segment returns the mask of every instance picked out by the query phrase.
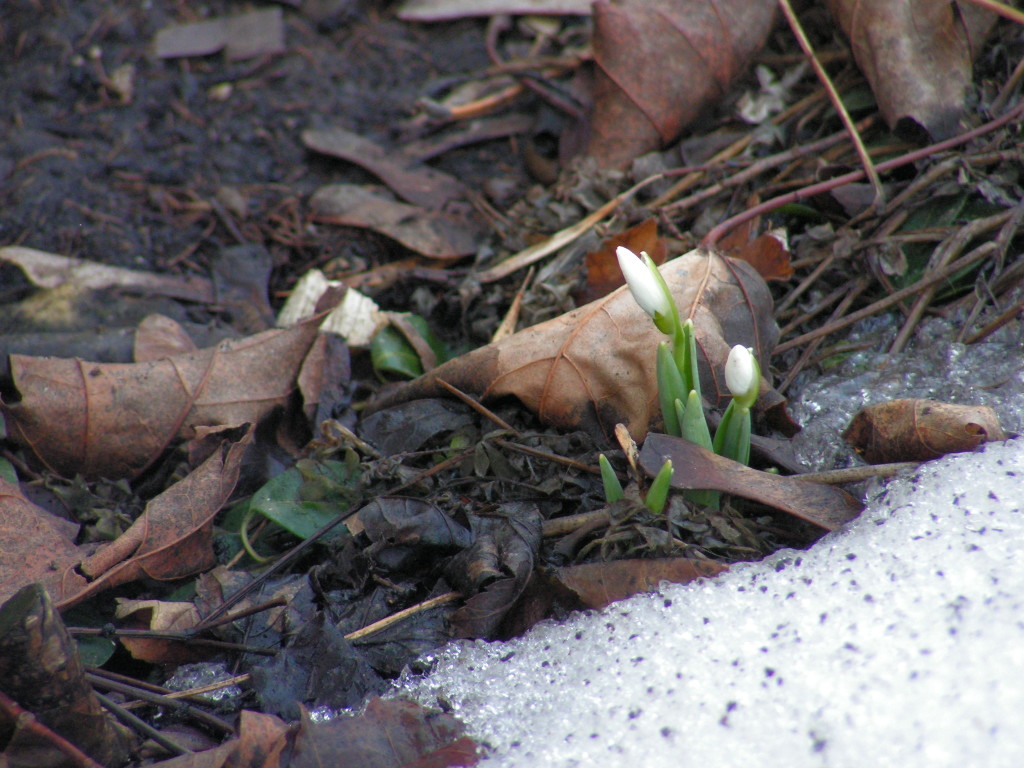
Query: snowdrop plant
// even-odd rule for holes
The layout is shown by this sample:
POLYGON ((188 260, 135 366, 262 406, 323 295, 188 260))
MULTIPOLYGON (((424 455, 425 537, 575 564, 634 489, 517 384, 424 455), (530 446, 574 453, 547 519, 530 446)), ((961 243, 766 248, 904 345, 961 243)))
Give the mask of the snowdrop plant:
MULTIPOLYGON (((759 395, 760 369, 751 349, 738 345, 731 350, 725 369, 726 383, 733 397, 712 440, 704 414, 697 361, 696 340, 692 320, 681 321, 673 296, 658 268, 645 252, 638 256, 627 248, 619 246, 616 251, 617 259, 634 300, 652 318, 657 328, 671 340, 658 345, 656 357, 656 372, 660 407, 663 415, 666 433, 682 437, 726 457, 748 465, 750 456, 751 410, 759 395)), ((719 493, 710 491, 691 491, 686 494, 693 501, 715 507, 719 504, 719 493)), ((608 471, 617 484, 609 465, 608 471)))
POLYGON ((670 342, 664 342, 657 347, 656 372, 660 405, 667 434, 684 437, 707 448, 712 449, 712 441, 703 412, 694 327, 691 319, 681 320, 673 296, 658 268, 645 252, 639 256, 621 245, 616 251, 618 262, 635 301, 652 319, 659 330, 670 338, 670 342))

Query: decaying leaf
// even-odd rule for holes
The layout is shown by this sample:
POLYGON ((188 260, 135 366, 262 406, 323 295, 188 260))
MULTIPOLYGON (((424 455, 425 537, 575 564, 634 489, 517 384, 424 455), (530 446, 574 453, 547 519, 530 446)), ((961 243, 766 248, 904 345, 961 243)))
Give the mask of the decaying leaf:
POLYGON ((928 460, 950 453, 970 451, 987 441, 1003 441, 1007 438, 994 411, 987 406, 959 405, 920 399, 900 399, 886 402, 864 408, 856 414, 843 434, 843 438, 871 464, 903 461, 928 460))
POLYGON ((80 602, 100 591, 144 577, 165 581, 183 578, 210 568, 217 563, 213 547, 212 519, 228 500, 238 480, 243 454, 253 438, 253 428, 239 428, 241 435, 225 441, 203 463, 184 478, 150 501, 142 514, 125 533, 81 562, 76 570, 93 580, 74 593, 64 592, 56 598, 63 609, 80 602))
POLYGON ((27 499, 18 486, 0 477, 0 586, 0 603, 26 585, 35 582, 40 583, 55 601, 63 594, 75 592, 85 587, 85 579, 74 571, 74 567, 86 554, 74 542, 78 532, 77 524, 56 517, 27 499))
POLYGON ((170 58, 208 55, 224 49, 228 59, 235 60, 280 53, 285 50, 283 16, 280 8, 264 8, 233 16, 217 18, 207 21, 165 27, 157 33, 155 43, 156 55, 160 58, 170 58))
POLYGON ((671 460, 674 471, 670 486, 680 489, 710 489, 743 497, 777 508, 826 530, 834 530, 858 515, 862 509, 861 503, 844 490, 835 487, 756 470, 734 461, 717 455, 700 446, 683 439, 661 434, 649 434, 640 455, 641 466, 653 478, 667 460, 671 460))
POLYGON ((681 558, 631 559, 590 563, 555 569, 550 576, 562 586, 575 594, 584 607, 598 609, 635 594, 657 590, 662 582, 685 584, 699 578, 710 578, 728 569, 726 565, 717 562, 679 557, 681 558))
POLYGON ((907 2, 891 2, 887 0, 826 0, 827 6, 849 38, 855 59, 871 85, 882 114, 891 128, 921 126, 936 142, 957 133, 972 75, 972 64, 996 18, 994 14, 980 9, 972 3, 943 0, 911 0, 907 2))
POLYGON ((324 766, 372 766, 379 768, 474 766, 479 760, 478 745, 464 734, 464 726, 452 715, 425 709, 421 705, 406 700, 373 698, 361 714, 352 717, 342 716, 328 722, 314 722, 305 711, 300 727, 294 738, 294 750, 289 763, 290 768, 320 768, 324 766))
POLYGON ((535 505, 523 502, 503 504, 499 511, 486 517, 473 518, 475 541, 452 559, 444 572, 448 581, 465 594, 473 596, 449 618, 453 634, 461 638, 491 638, 526 587, 534 567, 535 558, 539 550, 542 530, 540 514, 535 505))
POLYGON ((363 137, 337 127, 329 129, 303 131, 302 141, 309 149, 336 157, 360 166, 385 182, 393 191, 411 204, 428 209, 441 209, 448 200, 465 198, 467 190, 457 179, 434 169, 416 164, 414 158, 404 156, 401 151, 385 148, 363 137))
POLYGON ((776 9, 776 0, 600 0, 594 3, 594 105, 587 153, 605 167, 622 167, 640 155, 674 140, 699 113, 720 98, 766 39, 772 27, 776 9))
POLYGON ((215 290, 211 281, 207 278, 164 275, 116 267, 82 259, 67 257, 26 247, 8 246, 0 249, 0 262, 5 262, 18 266, 33 283, 41 288, 52 289, 69 284, 81 289, 121 288, 132 292, 168 296, 195 302, 209 303, 214 300, 215 290))
POLYGON ((76 644, 69 634, 45 589, 40 584, 29 584, 0 606, 0 690, 9 704, 14 700, 28 711, 14 718, 8 706, 0 712, 0 730, 3 734, 2 764, 6 766, 95 765, 94 760, 106 765, 125 765, 133 746, 131 733, 105 711, 86 678, 76 644), (91 757, 89 762, 45 749, 31 734, 31 721, 37 720, 91 757))
POLYGON ((321 188, 310 198, 310 208, 316 221, 370 229, 395 240, 411 250, 427 257, 439 259, 456 259, 476 252, 478 231, 468 217, 446 212, 425 209, 396 201, 374 193, 362 186, 347 184, 333 184, 321 188))
MULTIPOLYGON (((97 364, 75 359, 10 356, 11 374, 19 399, 1 404, 10 437, 31 451, 44 465, 62 475, 115 478, 136 476, 158 458, 173 439, 190 439, 198 426, 256 423, 277 408, 287 405, 298 386, 297 378, 317 334, 318 318, 286 329, 268 331, 238 340, 227 340, 210 349, 134 364, 97 364)), ((305 403, 306 408, 315 411, 316 403, 305 403)))
MULTIPOLYGON (((616 423, 625 423, 634 439, 641 440, 658 415, 657 386, 654 362, 657 344, 664 339, 624 287, 604 298, 449 361, 392 393, 375 406, 380 409, 405 400, 445 395, 439 379, 485 400, 514 395, 546 422, 567 429, 583 429, 610 439, 616 423)), ((733 344, 752 347, 765 362, 779 334, 772 316, 772 299, 765 283, 750 266, 697 249, 664 264, 661 269, 683 316, 694 318, 704 398, 714 405, 725 405, 729 397, 724 380, 724 365, 733 344)), ((763 381, 759 407, 778 403, 782 398, 763 381)))
MULTIPOLYGON (((141 600, 119 599, 115 615, 119 620, 132 619, 123 626, 132 626, 159 632, 184 632, 195 627, 201 617, 195 605, 190 602, 173 602, 157 600, 141 600)), ((208 658, 207 650, 169 639, 122 636, 120 641, 134 658, 152 663, 167 664, 179 664, 208 658)))
POLYGON ((398 18, 407 21, 441 21, 476 16, 492 16, 502 14, 536 14, 589 15, 591 11, 591 0, 404 0, 397 9, 398 18))

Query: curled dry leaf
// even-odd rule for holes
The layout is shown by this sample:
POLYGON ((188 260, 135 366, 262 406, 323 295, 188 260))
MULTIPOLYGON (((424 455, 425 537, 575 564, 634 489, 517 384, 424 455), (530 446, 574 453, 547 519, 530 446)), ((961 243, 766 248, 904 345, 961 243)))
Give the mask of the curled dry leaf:
POLYGON ((726 565, 712 561, 681 558, 632 559, 604 562, 595 562, 555 569, 550 576, 560 585, 571 591, 585 608, 600 609, 612 603, 635 594, 657 590, 662 582, 684 584, 697 579, 713 577, 728 569, 726 565))
POLYGON ((19 399, 0 404, 10 437, 35 454, 42 464, 62 475, 115 478, 136 476, 158 458, 172 440, 193 438, 197 426, 257 423, 276 408, 287 405, 298 385, 296 380, 317 335, 318 317, 287 329, 268 331, 238 340, 227 340, 212 348, 134 364, 98 364, 75 359, 10 356, 11 374, 19 399))
POLYGON ((744 70, 748 60, 763 44, 774 23, 776 0, 600 0, 594 3, 594 105, 587 153, 605 167, 624 167, 635 157, 675 140, 689 123, 725 93, 733 79, 744 70))
POLYGON ((147 503, 145 510, 121 536, 82 561, 74 570, 92 580, 85 586, 72 593, 65 591, 58 598, 62 610, 84 600, 100 591, 145 577, 165 581, 183 578, 216 566, 216 556, 213 550, 213 518, 229 498, 237 483, 245 450, 253 440, 254 429, 249 425, 237 428, 231 439, 225 441, 199 466, 184 478, 147 503))
POLYGON ((414 158, 407 157, 399 150, 387 149, 359 135, 335 127, 321 130, 305 130, 302 135, 302 141, 309 149, 336 157, 358 165, 381 179, 397 194, 413 205, 429 209, 440 209, 448 199, 466 198, 467 189, 455 178, 429 167, 418 165, 414 158))
MULTIPOLYGON (((583 429, 610 439, 616 423, 625 423, 634 439, 641 440, 659 414, 654 360, 657 344, 665 338, 623 287, 601 299, 539 325, 524 330, 452 360, 396 390, 374 405, 378 409, 413 399, 445 395, 439 379, 485 400, 514 395, 545 422, 567 429, 583 429)), ((692 317, 695 324, 703 394, 711 404, 724 406, 729 398, 722 371, 732 345, 739 344, 753 348, 765 363, 779 333, 772 316, 772 300, 766 284, 749 265, 696 249, 660 267, 683 317, 692 317)), ((759 408, 777 404, 783 399, 763 381, 759 408)))
POLYGON ((826 4, 850 40, 855 59, 871 85, 882 114, 891 128, 904 127, 908 122, 924 128, 935 142, 956 134, 972 75, 972 64, 996 18, 994 14, 980 9, 971 3, 945 0, 911 0, 905 3, 886 0, 826 0, 826 4))
POLYGON ((902 399, 882 403, 864 408, 856 414, 843 434, 843 438, 871 464, 903 461, 930 460, 949 453, 971 451, 984 442, 1005 440, 1006 436, 994 411, 986 406, 959 405, 920 399, 902 399))

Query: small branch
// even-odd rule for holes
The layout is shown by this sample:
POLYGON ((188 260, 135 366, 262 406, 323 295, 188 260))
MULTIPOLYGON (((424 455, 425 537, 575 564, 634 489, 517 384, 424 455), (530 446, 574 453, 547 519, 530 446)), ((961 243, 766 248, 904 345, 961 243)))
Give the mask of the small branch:
MULTIPOLYGON (((775 210, 784 205, 797 202, 860 180, 864 178, 864 170, 857 170, 817 184, 811 185, 771 199, 748 209, 718 224, 704 237, 702 244, 708 248, 712 247, 728 232, 737 226, 757 217, 775 210)), ((1011 110, 990 122, 952 138, 876 165, 876 171, 882 172, 907 165, 929 156, 961 145, 977 137, 995 130, 1020 117, 1024 112, 1024 101, 1011 110)))
POLYGON ((801 25, 788 0, 778 0, 779 5, 793 33, 826 90, 833 106, 837 112, 854 146, 866 174, 875 192, 875 206, 884 201, 884 192, 876 169, 870 158, 857 129, 831 79, 818 59, 801 25))

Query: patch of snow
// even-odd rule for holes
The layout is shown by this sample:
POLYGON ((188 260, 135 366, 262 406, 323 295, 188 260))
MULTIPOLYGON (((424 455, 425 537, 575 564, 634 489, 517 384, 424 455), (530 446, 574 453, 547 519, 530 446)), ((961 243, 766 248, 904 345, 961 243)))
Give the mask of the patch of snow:
MULTIPOLYGON (((400 691, 428 705, 448 705, 491 750, 484 766, 738 766, 934 768, 972 766, 996 768, 1024 765, 1024 484, 1024 438, 927 463, 916 472, 876 486, 862 517, 803 552, 783 551, 762 562, 739 565, 714 580, 670 586, 561 623, 543 622, 522 638, 506 643, 460 642, 435 655, 431 675, 403 679, 400 691)), ((820 468, 846 462, 836 437, 852 414, 868 401, 914 396, 993 405, 1008 432, 1020 431, 1024 421, 1024 360, 1018 343, 963 346, 941 341, 886 367, 870 355, 852 358, 838 374, 807 386, 794 410, 813 420, 805 439, 820 468)))

